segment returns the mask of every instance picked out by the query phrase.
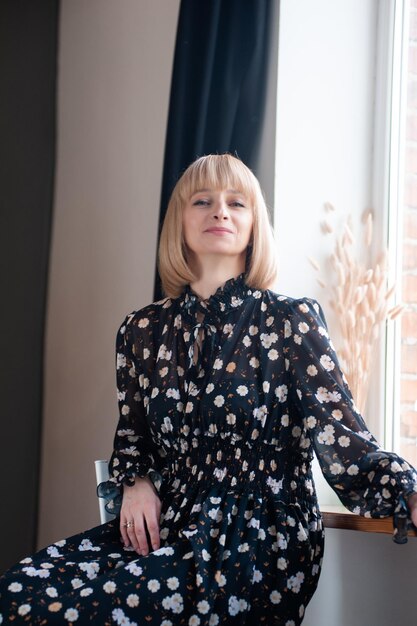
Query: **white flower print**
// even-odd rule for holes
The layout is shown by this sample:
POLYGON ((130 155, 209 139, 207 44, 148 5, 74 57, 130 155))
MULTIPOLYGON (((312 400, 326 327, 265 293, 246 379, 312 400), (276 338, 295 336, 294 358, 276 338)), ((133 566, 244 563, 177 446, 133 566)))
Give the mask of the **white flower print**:
POLYGON ((318 442, 321 444, 327 445, 331 445, 335 443, 335 438, 334 436, 335 430, 333 426, 329 424, 327 424, 324 428, 324 430, 319 433, 317 437, 318 442))
POLYGON ((234 425, 236 422, 236 415, 232 413, 228 413, 226 417, 226 420, 227 424, 232 425, 234 425))
POLYGON ((78 620, 79 614, 77 609, 73 608, 68 608, 64 614, 64 618, 68 620, 69 622, 73 622, 77 620, 78 620))
POLYGON ((218 626, 219 622, 219 618, 218 614, 214 613, 213 612, 210 616, 209 621, 209 626, 218 626))
POLYGON ((279 385, 275 390, 275 394, 278 399, 278 401, 282 403, 286 401, 288 393, 288 389, 287 385, 283 384, 284 385, 279 385))
POLYGON ((28 614, 31 610, 31 605, 26 603, 21 605, 20 605, 18 609, 18 613, 20 616, 24 616, 28 614))
POLYGON ((47 587, 45 591, 48 596, 54 598, 58 596, 58 593, 56 588, 54 587, 47 587))
POLYGON ((312 416, 307 417, 306 420, 306 424, 307 428, 312 429, 316 426, 317 421, 315 417, 311 415, 312 416))
POLYGON ((300 322, 298 325, 298 331, 299 329, 300 333, 305 334, 308 332, 310 327, 309 327, 307 323, 303 322, 300 322))
POLYGON ((319 387, 315 395, 317 399, 320 403, 328 402, 329 400, 329 393, 326 387, 319 387))
POLYGON ((260 407, 256 407, 258 408, 253 409, 253 416, 264 425, 268 411, 268 410, 265 404, 260 407))
POLYGON ((81 543, 78 548, 79 551, 85 551, 89 550, 94 551, 99 551, 102 549, 98 546, 93 546, 91 540, 87 539, 83 539, 81 543))
POLYGON ((72 579, 71 583, 74 590, 75 589, 82 587, 85 584, 82 579, 81 579, 77 577, 73 579, 72 579))
POLYGON ((288 414, 284 414, 281 418, 281 424, 283 427, 287 427, 289 424, 289 416, 288 414))
POLYGON ((201 600, 203 601, 198 602, 197 606, 197 610, 202 614, 206 614, 208 613, 210 609, 210 605, 209 604, 206 600, 201 600))
POLYGON ((268 476, 267 480, 267 484, 271 489, 274 494, 277 494, 282 488, 283 483, 283 479, 279 480, 274 479, 270 476, 268 476))
POLYGON ((209 561, 211 558, 211 556, 206 549, 203 549, 202 552, 202 557, 204 561, 209 561))
POLYGON ((200 618, 196 615, 195 614, 191 616, 188 622, 188 625, 191 626, 199 626, 199 625, 201 622, 200 618))
POLYGON ((260 336, 262 346, 267 349, 271 347, 271 345, 277 341, 279 336, 275 333, 265 334, 267 333, 262 333, 260 336))
POLYGON ((350 438, 347 436, 341 436, 338 438, 338 442, 341 447, 348 447, 350 444, 350 438))
POLYGON ((291 322, 287 319, 285 319, 284 322, 284 338, 288 338, 292 335, 292 331, 291 322))
POLYGON ((335 475, 339 475, 345 472, 343 465, 342 465, 339 463, 331 463, 329 467, 331 474, 335 475))
POLYGON ((138 606, 139 604, 139 596, 136 594, 129 594, 126 599, 126 602, 129 607, 134 608, 138 606))
POLYGON ((277 360, 279 355, 277 350, 275 349, 270 349, 267 354, 268 358, 273 361, 277 360))
POLYGON ((175 590, 179 587, 179 579, 176 577, 169 577, 167 580, 167 585, 169 589, 174 591, 175 590))
POLYGON ((250 366, 255 369, 259 367, 260 363, 258 359, 256 357, 252 357, 249 362, 250 366))
POLYGON ((207 395, 208 394, 212 392, 214 388, 214 384, 213 383, 209 383, 206 387, 205 391, 207 395))
MULTIPOLYGON (((136 563, 138 562, 133 561, 124 568, 128 571, 134 576, 138 576, 142 575, 143 571, 143 568, 136 563)), ((152 553, 155 554, 155 553, 156 552, 152 553)))
POLYGON ((282 597, 281 595, 277 590, 273 590, 270 594, 269 598, 273 604, 277 604, 281 602, 282 597))
POLYGON ((286 570, 287 566, 287 562, 285 558, 281 557, 280 556, 277 560, 277 565, 278 569, 283 571, 286 570))
POLYGON ((55 545, 47 547, 47 552, 50 557, 55 558, 62 556, 59 552, 59 551, 55 545))
POLYGON ((233 595, 229 597, 228 604, 228 610, 230 615, 233 616, 237 615, 240 612, 244 612, 248 607, 247 601, 246 600, 237 598, 235 595, 233 595))
POLYGON ((341 410, 337 409, 336 409, 332 411, 332 415, 337 421, 341 421, 343 418, 343 414, 341 410))
POLYGON ((150 581, 149 579, 147 586, 150 591, 154 593, 158 591, 159 590, 161 586, 158 580, 156 579, 151 579, 150 581))
POLYGON ((393 473, 396 473, 401 471, 401 465, 396 461, 395 461, 390 464, 390 468, 393 473))
POLYGON ((265 393, 268 393, 270 389, 270 385, 269 381, 264 381, 262 385, 262 388, 265 393))
POLYGON ((258 327, 254 325, 251 325, 249 328, 249 333, 251 336, 255 336, 259 331, 258 327))
POLYGON ((147 318, 143 318, 138 321, 138 326, 141 328, 146 328, 149 324, 149 319, 147 318))
POLYGON ((223 363, 222 359, 218 358, 216 358, 213 365, 213 369, 218 370, 219 370, 223 367, 223 363))
POLYGON ((294 576, 290 577, 287 582, 287 587, 294 593, 299 593, 302 584, 304 580, 305 576, 303 572, 296 572, 298 573, 294 576))
POLYGON ((126 358, 124 354, 120 353, 119 352, 116 356, 116 369, 120 369, 126 367, 126 358))
POLYGON ((241 396, 245 396, 248 394, 248 390, 247 386, 243 385, 239 385, 236 390, 239 395, 241 396))
POLYGON ((252 582, 256 583, 261 582, 262 578, 263 580, 263 575, 260 570, 254 569, 253 571, 252 582))
POLYGON ((323 368, 328 371, 332 371, 335 367, 335 364, 331 358, 327 355, 322 355, 320 358, 320 362, 323 368))
POLYGON ((249 336, 247 334, 243 339, 242 341, 245 346, 245 347, 249 347, 252 343, 252 342, 249 336))
POLYGON ((177 615, 183 611, 183 599, 180 593, 176 593, 166 597, 162 600, 162 604, 165 609, 170 610, 177 615))
POLYGON ((220 407, 224 405, 225 401, 224 396, 220 395, 217 395, 214 400, 213 403, 216 405, 214 406, 220 407))
POLYGON ((312 364, 307 367, 307 372, 309 376, 316 376, 318 373, 318 371, 314 364, 312 364))
POLYGON ((355 464, 351 464, 346 470, 349 475, 357 475, 359 471, 359 467, 355 464))
POLYGON ((103 585, 103 589, 107 594, 114 593, 116 590, 116 585, 114 581, 108 581, 103 585))
MULTIPOLYGON (((92 594, 93 593, 93 589, 90 587, 83 587, 80 591, 80 596, 82 597, 86 597, 92 594)), ((57 593, 56 595, 58 595, 57 593)))

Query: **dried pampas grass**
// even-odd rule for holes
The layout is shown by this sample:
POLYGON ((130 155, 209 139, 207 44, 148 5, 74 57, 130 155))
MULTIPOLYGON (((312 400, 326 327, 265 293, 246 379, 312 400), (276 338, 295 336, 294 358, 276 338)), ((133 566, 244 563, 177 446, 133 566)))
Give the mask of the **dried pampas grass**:
MULTIPOLYGON (((318 284, 332 294, 329 304, 335 312, 339 323, 342 337, 342 345, 337 351, 342 368, 359 411, 364 413, 369 387, 369 381, 373 358, 381 331, 387 320, 395 319, 403 312, 403 305, 389 307, 389 301, 395 292, 395 286, 388 287, 387 251, 383 251, 376 260, 366 263, 355 258, 354 249, 355 240, 351 226, 350 218, 344 224, 343 233, 336 238, 333 252, 330 257, 333 280, 327 285, 322 278, 318 278, 318 284)), ((373 215, 371 210, 366 210, 362 217, 363 231, 366 256, 371 257, 370 251, 373 235, 373 215)), ((333 230, 327 219, 321 223, 321 229, 324 234, 330 234, 333 230)), ((309 261, 316 271, 320 273, 320 267, 316 260, 309 256, 309 261)), ((326 212, 335 211, 331 204, 326 203, 325 208, 326 212)))

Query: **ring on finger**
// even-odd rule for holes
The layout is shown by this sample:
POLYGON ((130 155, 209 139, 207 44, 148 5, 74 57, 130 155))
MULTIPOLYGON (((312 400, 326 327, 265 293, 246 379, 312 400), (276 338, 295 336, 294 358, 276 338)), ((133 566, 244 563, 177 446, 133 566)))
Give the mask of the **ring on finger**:
POLYGON ((129 528, 134 526, 134 521, 133 520, 126 523, 124 523, 123 527, 129 528))

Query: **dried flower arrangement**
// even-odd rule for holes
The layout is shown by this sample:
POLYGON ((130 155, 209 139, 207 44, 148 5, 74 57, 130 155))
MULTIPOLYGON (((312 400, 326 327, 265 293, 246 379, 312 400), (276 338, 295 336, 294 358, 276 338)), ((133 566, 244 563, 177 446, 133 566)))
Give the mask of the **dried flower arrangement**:
MULTIPOLYGON (((369 380, 375 348, 382 329, 387 320, 391 320, 400 315, 404 307, 400 305, 389 308, 389 301, 395 290, 395 285, 388 288, 387 250, 383 250, 375 261, 370 260, 373 231, 373 212, 368 209, 363 213, 362 220, 364 231, 365 255, 369 259, 365 262, 355 258, 353 249, 355 241, 352 231, 350 217, 345 221, 343 233, 336 238, 333 252, 330 256, 331 267, 335 270, 332 274, 334 280, 328 286, 321 278, 317 279, 322 288, 330 289, 332 296, 328 302, 336 314, 339 322, 343 345, 337 350, 340 362, 359 412, 364 413, 369 386, 369 380)), ((326 235, 334 231, 327 218, 321 225, 322 232, 326 235)), ((321 271, 316 259, 309 257, 310 262, 316 271, 321 271)), ((327 202, 324 206, 327 213, 334 211, 334 206, 327 202)))

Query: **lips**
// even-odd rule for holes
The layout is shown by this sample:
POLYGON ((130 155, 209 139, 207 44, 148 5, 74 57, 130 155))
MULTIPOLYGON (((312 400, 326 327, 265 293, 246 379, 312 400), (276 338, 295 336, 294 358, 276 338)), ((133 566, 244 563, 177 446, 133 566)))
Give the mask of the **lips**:
POLYGON ((230 229, 218 227, 216 227, 207 229, 206 230, 205 232, 211 232, 215 233, 217 232, 219 233, 224 232, 231 233, 232 235, 232 231, 230 229))

